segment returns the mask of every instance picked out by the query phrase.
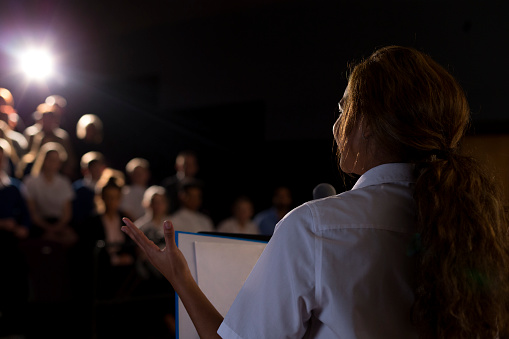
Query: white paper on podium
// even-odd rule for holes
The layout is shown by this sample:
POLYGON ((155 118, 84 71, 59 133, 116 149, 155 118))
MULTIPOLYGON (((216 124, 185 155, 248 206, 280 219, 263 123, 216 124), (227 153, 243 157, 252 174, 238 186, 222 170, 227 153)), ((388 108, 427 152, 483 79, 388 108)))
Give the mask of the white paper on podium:
POLYGON ((223 317, 226 315, 234 300, 265 247, 265 244, 243 241, 244 242, 234 243, 219 244, 211 242, 195 242, 195 250, 197 269, 197 281, 200 288, 223 317))
MULTIPOLYGON (((263 242, 213 235, 177 232, 177 244, 187 261, 192 275, 204 293, 220 313, 224 316, 227 312, 262 252, 267 243, 263 242)), ((177 339, 200 339, 191 320, 180 299, 178 297, 177 310, 177 339)))

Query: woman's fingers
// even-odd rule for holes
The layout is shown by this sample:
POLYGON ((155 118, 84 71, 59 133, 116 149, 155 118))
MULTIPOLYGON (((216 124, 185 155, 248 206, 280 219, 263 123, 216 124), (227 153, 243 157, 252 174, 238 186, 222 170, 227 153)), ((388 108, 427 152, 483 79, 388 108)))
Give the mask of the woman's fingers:
POLYGON ((169 250, 175 247, 176 247, 175 237, 175 233, 173 225, 170 221, 166 220, 163 225, 166 248, 169 250))

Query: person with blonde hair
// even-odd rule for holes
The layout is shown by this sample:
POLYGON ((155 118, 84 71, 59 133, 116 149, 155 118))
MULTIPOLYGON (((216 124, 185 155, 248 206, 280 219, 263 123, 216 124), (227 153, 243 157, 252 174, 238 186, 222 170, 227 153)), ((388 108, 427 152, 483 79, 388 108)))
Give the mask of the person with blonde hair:
POLYGON ((78 138, 92 144, 101 144, 103 137, 103 125, 101 119, 97 115, 91 114, 84 114, 78 121, 76 127, 76 134, 78 138))
POLYGON ((352 189, 338 195, 308 202, 290 212, 279 222, 271 239, 223 320, 193 279, 185 260, 175 243, 174 229, 169 221, 165 223, 166 248, 161 250, 151 242, 126 218, 124 229, 143 249, 151 261, 172 284, 191 317, 201 338, 408 338, 507 338, 509 334, 509 259, 508 223, 497 183, 476 161, 460 153, 459 146, 470 120, 470 110, 465 94, 454 77, 429 56, 412 48, 390 46, 379 49, 352 69, 344 95, 340 102, 340 115, 332 129, 338 146, 339 164, 342 171, 360 176, 352 189))
POLYGON ((73 245, 77 239, 76 232, 69 226, 72 216, 72 201, 74 197, 74 192, 69 179, 60 173, 63 164, 67 159, 67 154, 64 148, 61 144, 53 142, 48 142, 42 146, 35 160, 29 176, 25 177, 24 182, 27 189, 27 201, 32 221, 35 226, 43 238, 54 241, 63 245, 68 246, 73 245))
POLYGON ((81 156, 91 151, 98 151, 104 153, 106 150, 103 141, 104 134, 103 129, 103 123, 99 116, 92 114, 85 114, 81 116, 76 125, 76 137, 73 141, 73 145, 77 155, 81 156))
POLYGON ((148 187, 144 194, 142 204, 145 209, 145 214, 140 218, 135 221, 135 225, 143 231, 147 236, 150 239, 157 244, 162 244, 164 248, 164 234, 162 226, 164 221, 169 218, 168 209, 168 202, 165 189, 162 186, 155 185, 148 187))
POLYGON ((142 202, 145 191, 148 187, 148 183, 150 178, 150 169, 149 162, 143 158, 133 158, 126 164, 125 171, 129 180, 129 185, 124 186, 122 193, 122 202, 121 207, 134 221, 144 215, 145 209, 142 202))

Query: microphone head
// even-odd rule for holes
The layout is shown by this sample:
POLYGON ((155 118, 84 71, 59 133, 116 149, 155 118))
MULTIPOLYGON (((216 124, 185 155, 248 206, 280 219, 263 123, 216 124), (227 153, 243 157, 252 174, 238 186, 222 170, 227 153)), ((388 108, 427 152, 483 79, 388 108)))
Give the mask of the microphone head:
POLYGON ((330 184, 326 183, 319 183, 313 190, 313 198, 314 200, 323 198, 336 195, 336 191, 334 187, 330 184))

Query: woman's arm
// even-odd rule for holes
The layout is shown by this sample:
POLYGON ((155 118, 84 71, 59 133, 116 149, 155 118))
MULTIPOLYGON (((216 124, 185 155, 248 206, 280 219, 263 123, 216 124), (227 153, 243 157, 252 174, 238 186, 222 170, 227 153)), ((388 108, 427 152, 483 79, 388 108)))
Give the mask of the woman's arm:
POLYGON ((172 224, 168 221, 164 221, 164 232, 166 247, 161 249, 146 237, 143 232, 136 227, 128 218, 123 219, 126 225, 121 229, 132 238, 145 253, 150 262, 162 273, 171 284, 181 299, 201 339, 202 338, 220 338, 217 334, 217 330, 224 319, 203 293, 192 276, 184 256, 178 248, 175 241, 175 232, 172 224))

